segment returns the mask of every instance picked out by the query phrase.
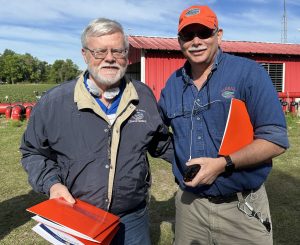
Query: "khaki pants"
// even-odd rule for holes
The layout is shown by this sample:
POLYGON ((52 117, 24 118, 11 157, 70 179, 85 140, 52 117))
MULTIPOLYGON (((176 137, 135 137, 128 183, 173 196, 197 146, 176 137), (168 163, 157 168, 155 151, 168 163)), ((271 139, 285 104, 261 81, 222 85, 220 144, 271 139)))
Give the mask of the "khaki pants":
MULTIPOLYGON (((261 245, 269 245, 273 244, 272 231, 268 232, 264 225, 259 220, 244 213, 237 208, 238 201, 234 201, 229 203, 216 204, 209 202, 206 198, 201 198, 191 193, 182 191, 180 188, 177 192, 175 201, 176 207, 175 241, 174 245, 195 245, 199 244, 208 245, 214 244, 215 245, 241 245, 243 244, 248 245, 252 244, 261 245)), ((264 220, 267 218, 271 221, 268 200, 264 185, 258 190, 248 195, 245 199, 254 209, 254 211, 258 212, 258 216, 264 220)))

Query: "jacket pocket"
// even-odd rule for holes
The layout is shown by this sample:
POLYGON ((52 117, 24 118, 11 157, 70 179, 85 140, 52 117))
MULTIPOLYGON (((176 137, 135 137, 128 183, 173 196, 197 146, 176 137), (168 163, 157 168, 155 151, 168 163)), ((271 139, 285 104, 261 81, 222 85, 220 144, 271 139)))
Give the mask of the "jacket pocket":
POLYGON ((151 185, 151 175, 149 166, 147 156, 143 154, 139 158, 134 164, 127 163, 128 167, 130 164, 130 169, 125 169, 121 171, 118 171, 115 181, 113 197, 113 204, 112 208, 115 212, 120 213, 126 212, 133 209, 138 206, 142 202, 147 200, 149 189, 151 185))
POLYGON ((96 158, 91 156, 89 156, 84 158, 76 160, 71 160, 64 163, 63 162, 62 173, 62 178, 64 185, 66 185, 69 190, 71 190, 74 185, 74 184, 78 179, 78 177, 84 175, 87 177, 91 172, 90 170, 86 170, 89 164, 94 163, 96 158))

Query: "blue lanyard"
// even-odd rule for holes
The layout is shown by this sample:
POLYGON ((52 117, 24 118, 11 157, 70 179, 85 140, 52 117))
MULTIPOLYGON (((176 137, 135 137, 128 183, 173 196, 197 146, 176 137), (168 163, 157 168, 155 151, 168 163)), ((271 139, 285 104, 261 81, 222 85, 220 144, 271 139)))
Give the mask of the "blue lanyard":
MULTIPOLYGON (((90 94, 94 97, 100 107, 106 114, 107 115, 115 114, 116 113, 125 87, 125 83, 126 83, 124 78, 122 78, 120 87, 120 91, 119 93, 114 99, 110 107, 108 109, 107 106, 96 96, 94 96, 91 92, 90 94)), ((84 82, 86 89, 90 92, 90 91, 87 85, 87 79, 89 75, 89 74, 87 71, 84 76, 84 82)))

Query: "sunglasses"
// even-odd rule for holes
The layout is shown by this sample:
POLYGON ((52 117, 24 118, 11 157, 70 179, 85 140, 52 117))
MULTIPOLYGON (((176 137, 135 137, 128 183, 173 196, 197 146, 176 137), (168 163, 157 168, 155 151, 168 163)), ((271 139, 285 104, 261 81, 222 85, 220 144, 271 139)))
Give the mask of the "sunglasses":
POLYGON ((210 29, 206 28, 207 29, 202 29, 198 31, 194 32, 182 32, 178 34, 179 37, 181 41, 187 42, 193 40, 196 36, 201 39, 207 39, 213 36, 217 33, 218 29, 219 28, 214 29, 210 29))

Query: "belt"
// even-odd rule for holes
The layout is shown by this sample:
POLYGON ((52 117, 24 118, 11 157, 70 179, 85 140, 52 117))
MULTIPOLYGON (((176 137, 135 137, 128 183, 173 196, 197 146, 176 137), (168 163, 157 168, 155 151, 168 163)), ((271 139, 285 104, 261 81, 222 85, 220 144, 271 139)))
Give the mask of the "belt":
MULTIPOLYGON (((234 194, 226 196, 221 196, 223 195, 217 196, 206 196, 200 197, 206 199, 210 202, 216 204, 228 203, 236 201, 238 201, 238 198, 237 193, 234 193, 234 194)), ((244 198, 245 198, 251 193, 257 191, 255 190, 251 190, 247 191, 241 192, 244 198)))

